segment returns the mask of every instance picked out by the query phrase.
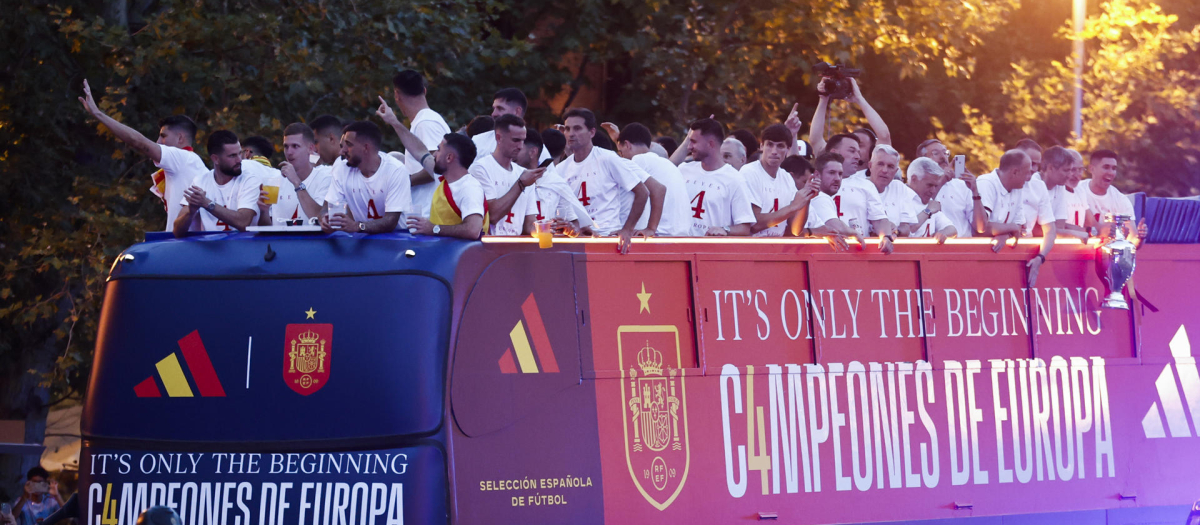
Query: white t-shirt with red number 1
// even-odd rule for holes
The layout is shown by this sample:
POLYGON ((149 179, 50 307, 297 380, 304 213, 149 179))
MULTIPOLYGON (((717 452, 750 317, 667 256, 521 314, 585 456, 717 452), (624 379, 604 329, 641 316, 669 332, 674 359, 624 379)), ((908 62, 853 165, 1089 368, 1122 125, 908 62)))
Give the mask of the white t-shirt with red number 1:
POLYGON ((155 165, 163 170, 165 177, 165 189, 163 196, 166 205, 167 219, 167 231, 172 230, 174 222, 185 202, 184 192, 197 178, 210 170, 205 165, 202 159, 195 152, 160 144, 160 161, 155 165))
POLYGON ((813 229, 826 226, 829 221, 838 218, 838 212, 833 198, 827 194, 821 192, 810 201, 808 215, 805 227, 807 229, 813 229))
MULTIPOLYGON (((739 172, 747 184, 748 194, 752 205, 758 206, 762 213, 772 213, 790 205, 795 198, 797 191, 796 183, 789 173, 779 167, 774 178, 769 174, 759 161, 754 161, 743 166, 739 172)), ((753 234, 757 237, 782 237, 787 227, 787 220, 753 234)))
MULTIPOLYGON (((392 156, 379 153, 380 164, 376 172, 370 177, 364 177, 359 169, 349 167, 345 159, 338 159, 331 168, 331 184, 324 200, 332 206, 340 203, 345 204, 353 215, 354 220, 364 222, 381 218, 386 213, 400 212, 411 213, 412 207, 409 178, 402 163, 392 156)), ((398 227, 404 227, 402 219, 398 227)))
POLYGON ((570 156, 557 167, 570 186, 581 204, 587 211, 594 223, 594 230, 599 234, 605 236, 610 235, 624 226, 620 221, 621 194, 632 191, 646 176, 636 173, 643 170, 635 164, 620 157, 614 152, 600 147, 593 147, 587 157, 579 162, 575 161, 574 156, 570 156))
POLYGON ((1088 203, 1079 186, 1073 191, 1064 186, 1058 186, 1048 192, 1052 200, 1055 220, 1065 220, 1066 224, 1083 228, 1089 214, 1088 203))
MULTIPOLYGON (((909 237, 919 238, 922 237, 933 237, 939 232, 949 226, 953 226, 952 222, 946 213, 940 211, 933 214, 922 223, 916 225, 910 232, 909 237)), ((927 205, 920 202, 919 197, 909 202, 910 212, 915 219, 925 210, 927 205)))
MULTIPOLYGON (((474 162, 469 169, 469 174, 479 182, 483 189, 485 198, 489 200, 497 199, 509 191, 526 169, 514 162, 510 163, 510 169, 506 169, 500 165, 493 155, 488 155, 474 162)), ((531 204, 528 191, 523 191, 519 196, 508 213, 491 226, 489 235, 502 236, 517 236, 522 235, 525 215, 536 214, 536 204, 531 204)))
MULTIPOLYGON (((210 171, 195 178, 191 183, 204 191, 206 197, 218 205, 231 210, 250 209, 255 212, 255 218, 250 222, 255 225, 258 215, 258 204, 261 180, 254 171, 246 169, 246 163, 256 163, 252 161, 243 161, 242 174, 233 178, 223 185, 217 183, 214 171, 210 171)), ((194 217, 188 231, 234 231, 233 227, 220 220, 203 207, 194 217)), ((185 198, 180 201, 180 208, 188 204, 185 198)))
POLYGON ((862 237, 868 237, 871 231, 871 222, 888 218, 887 213, 879 192, 873 183, 866 176, 851 176, 843 179, 839 189, 833 198, 839 217, 862 237))
POLYGON ((1024 196, 1021 189, 1007 190, 1003 185, 996 171, 978 177, 977 182, 982 205, 988 222, 1008 224, 1024 225, 1026 221, 1023 213, 1024 201, 1024 196))
POLYGON ((727 163, 715 171, 706 171, 700 162, 695 161, 682 164, 679 168, 684 177, 692 206, 691 236, 704 237, 711 227, 726 228, 739 224, 754 224, 756 219, 752 209, 749 193, 745 180, 739 172, 727 163))

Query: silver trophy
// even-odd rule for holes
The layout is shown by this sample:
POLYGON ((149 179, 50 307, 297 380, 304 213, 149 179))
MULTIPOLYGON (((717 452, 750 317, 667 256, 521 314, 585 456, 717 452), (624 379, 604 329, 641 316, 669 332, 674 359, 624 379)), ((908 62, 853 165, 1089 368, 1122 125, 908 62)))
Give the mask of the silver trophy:
POLYGON ((1124 224, 1132 218, 1127 216, 1113 215, 1110 220, 1114 223, 1112 230, 1113 237, 1109 241, 1098 248, 1097 257, 1097 271, 1108 287, 1109 294, 1103 301, 1103 307, 1129 310, 1129 306, 1122 293, 1123 289, 1134 273, 1136 262, 1136 246, 1125 238, 1124 224))

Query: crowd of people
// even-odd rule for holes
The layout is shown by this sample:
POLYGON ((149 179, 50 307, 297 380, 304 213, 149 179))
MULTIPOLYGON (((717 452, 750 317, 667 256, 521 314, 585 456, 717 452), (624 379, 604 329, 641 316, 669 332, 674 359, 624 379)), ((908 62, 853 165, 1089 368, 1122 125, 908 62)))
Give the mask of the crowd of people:
POLYGON ((1113 186, 1120 156, 1109 150, 1090 151, 1087 166, 1080 152, 1058 146, 1046 148, 1027 138, 1003 154, 995 170, 976 177, 937 138, 923 141, 904 170, 886 123, 864 98, 855 80, 846 101, 861 110, 869 127, 826 137, 826 115, 835 98, 826 93, 824 79, 818 87, 819 100, 807 141, 799 137, 802 126, 795 104, 786 119, 756 132, 741 129, 727 134, 725 125, 710 117, 692 121, 682 144, 639 123, 600 123, 587 108, 569 108, 559 124, 540 130, 526 125, 527 97, 517 88, 496 91, 490 115, 478 116, 457 132, 428 104, 425 78, 407 69, 393 76, 392 104, 380 96, 376 116, 399 137, 404 153, 382 151, 384 131, 369 119, 347 122, 328 115, 286 126, 280 136, 284 162, 272 164, 278 145, 264 137, 241 138, 229 130, 211 130, 205 148, 211 169, 193 149, 198 126, 184 115, 163 118, 156 141, 100 112, 85 81, 80 102, 118 138, 159 166, 150 191, 162 198, 168 215, 167 229, 182 237, 193 231, 245 230, 249 227, 318 224, 326 232, 383 233, 405 228, 415 234, 477 239, 482 235, 517 236, 545 230, 564 235, 615 236, 623 254, 636 236, 808 236, 825 238, 837 250, 849 249, 848 239, 878 238, 878 250, 889 254, 896 237, 992 237, 997 251, 1013 237, 1043 237, 1041 251, 1028 262, 1034 276, 1058 237, 1086 238, 1111 232, 1113 216, 1133 217, 1132 202, 1113 186))

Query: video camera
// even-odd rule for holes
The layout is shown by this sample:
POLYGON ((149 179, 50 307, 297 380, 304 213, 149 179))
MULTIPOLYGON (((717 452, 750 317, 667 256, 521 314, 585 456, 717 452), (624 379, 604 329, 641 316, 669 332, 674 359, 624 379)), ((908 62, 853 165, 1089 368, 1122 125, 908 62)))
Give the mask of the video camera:
POLYGON ((841 64, 831 65, 825 62, 820 62, 814 66, 814 71, 826 80, 825 84, 826 94, 832 99, 846 99, 853 93, 853 89, 850 78, 858 78, 862 70, 849 68, 841 64))

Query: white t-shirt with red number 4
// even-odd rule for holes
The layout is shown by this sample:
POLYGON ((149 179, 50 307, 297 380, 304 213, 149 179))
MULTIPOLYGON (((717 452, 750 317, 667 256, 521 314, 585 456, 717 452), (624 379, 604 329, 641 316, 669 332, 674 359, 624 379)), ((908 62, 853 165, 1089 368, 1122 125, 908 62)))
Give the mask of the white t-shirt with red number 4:
POLYGON ((865 238, 871 233, 871 221, 875 221, 888 218, 885 206, 875 185, 866 176, 851 176, 843 179, 839 189, 833 198, 838 215, 847 225, 856 230, 859 235, 865 238))
POLYGON ((620 221, 621 195, 631 191, 648 176, 634 163, 622 158, 612 151, 594 146, 587 158, 577 163, 572 155, 556 167, 570 186, 581 204, 588 212, 594 223, 594 230, 601 235, 610 235, 624 226, 620 221))
MULTIPOLYGON (((510 169, 506 169, 500 165, 493 155, 488 155, 472 163, 468 173, 479 182, 483 189, 485 198, 489 200, 497 199, 509 191, 526 169, 514 162, 510 164, 510 169)), ((522 234, 525 216, 537 213, 536 204, 531 202, 528 190, 520 194, 507 215, 500 218, 490 229, 490 234, 497 236, 518 236, 522 234)))
MULTIPOLYGON (((205 191, 205 196, 216 204, 234 211, 245 209, 255 210, 255 217, 251 224, 257 221, 261 179, 252 171, 248 171, 245 163, 256 163, 253 161, 243 161, 243 170, 241 175, 234 177, 224 185, 217 184, 213 170, 196 177, 192 184, 205 191)), ((236 230, 202 207, 194 217, 188 231, 231 231, 236 230)), ((185 198, 180 201, 181 207, 188 204, 185 198)))
MULTIPOLYGON (((331 168, 332 181, 324 200, 332 206, 343 204, 348 207, 353 216, 354 220, 364 222, 381 218, 386 213, 400 212, 409 214, 412 209, 409 177, 400 161, 389 155, 379 153, 380 165, 376 172, 370 177, 364 177, 359 169, 349 167, 344 159, 338 159, 331 168)), ((404 226, 401 220, 400 228, 404 226)))
POLYGON ((695 161, 682 164, 679 168, 687 186, 692 210, 691 236, 704 237, 711 227, 726 228, 739 224, 754 224, 756 219, 752 209, 749 189, 742 175, 730 165, 726 164, 714 171, 706 171, 700 162, 695 161))
MULTIPOLYGON (((765 169, 759 160, 743 166, 739 172, 747 184, 751 204, 759 207, 761 213, 773 213, 791 204, 797 194, 797 187, 794 180, 789 173, 779 168, 773 178, 765 169)), ((753 234, 757 237, 782 237, 787 227, 787 220, 753 234)))

